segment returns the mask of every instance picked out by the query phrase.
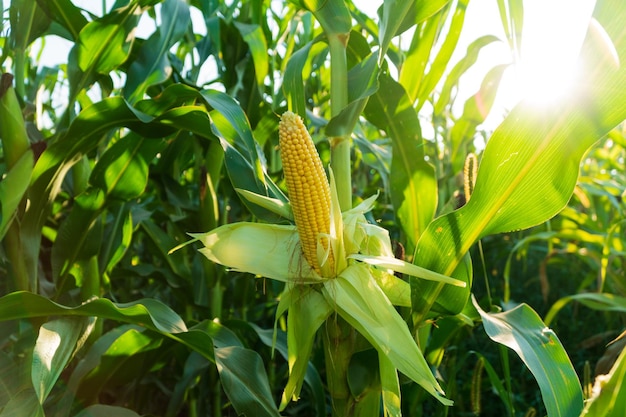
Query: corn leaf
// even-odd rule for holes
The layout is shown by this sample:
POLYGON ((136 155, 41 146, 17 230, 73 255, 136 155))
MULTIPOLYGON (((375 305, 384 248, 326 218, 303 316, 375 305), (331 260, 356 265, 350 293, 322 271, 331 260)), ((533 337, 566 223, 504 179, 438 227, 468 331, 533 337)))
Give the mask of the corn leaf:
POLYGON ((0 182, 0 240, 2 240, 6 233, 14 218, 15 212, 28 188, 31 174, 34 164, 32 151, 29 150, 20 157, 17 162, 8 172, 0 182))
MULTIPOLYGON (((429 225, 419 242, 415 254, 416 261, 419 265, 448 275, 454 271, 464 255, 478 238, 483 236, 527 228, 538 224, 557 214, 567 203, 573 191, 578 175, 578 167, 584 153, 601 137, 626 118, 626 107, 619 105, 626 100, 626 90, 613 87, 626 83, 626 66, 618 67, 601 29, 592 26, 582 52, 589 73, 580 82, 577 91, 559 103, 542 106, 526 101, 515 107, 489 140, 481 162, 473 195, 467 204, 460 209, 438 218, 429 225)), ((440 299, 448 299, 452 290, 439 284, 426 284, 413 291, 413 306, 423 314, 431 307, 441 292, 440 299)), ((451 313, 458 313, 463 305, 445 302, 441 307, 451 313)), ((626 58, 626 38, 622 38, 618 50, 626 58)))
POLYGON ((552 323, 559 311, 570 302, 575 301, 579 302, 589 308, 600 311, 604 311, 626 313, 626 297, 623 297, 608 293, 582 293, 564 297, 560 299, 552 305, 545 318, 546 325, 552 323))
POLYGON ((626 348, 621 353, 610 371, 608 375, 599 375, 596 379, 594 390, 594 395, 586 403, 581 416, 608 417, 620 417, 626 414, 626 392, 623 388, 626 378, 626 348))
POLYGON ((124 90, 124 96, 131 102, 135 102, 142 98, 148 87, 164 82, 172 73, 172 68, 168 56, 168 51, 186 32, 190 23, 190 15, 189 6, 181 0, 166 0, 162 2, 161 23, 147 41, 142 44, 137 57, 131 64, 128 70, 128 78, 124 90))
POLYGON ((511 310, 501 313, 488 313, 482 310, 474 298, 472 297, 473 304, 481 316, 486 333, 493 340, 514 350, 532 373, 540 387, 544 404, 549 416, 562 417, 573 417, 578 416, 583 406, 583 394, 577 375, 561 343, 555 333, 543 323, 535 311, 525 304, 520 305, 511 310))
POLYGON ((414 25, 421 22, 430 17, 444 7, 451 0, 440 0, 425 2, 416 2, 412 0, 385 0, 382 7, 378 9, 379 19, 379 43, 381 48, 380 55, 381 61, 386 54, 392 39, 414 25))
POLYGON ((422 353, 417 346, 406 324, 371 276, 366 265, 353 265, 342 272, 338 278, 324 282, 323 293, 329 303, 334 306, 341 316, 370 342, 378 351, 380 355, 385 355, 396 368, 421 386, 443 404, 452 405, 452 401, 445 398, 442 390, 432 373, 422 353))
POLYGON ((223 387, 238 414, 275 417, 280 416, 276 407, 272 401, 273 396, 269 386, 263 361, 259 355, 254 351, 237 346, 215 348, 215 358, 223 387), (255 382, 250 385, 250 381, 255 382))
POLYGON ((42 405, 54 386, 61 373, 65 368, 75 351, 79 349, 91 331, 94 321, 86 318, 62 318, 51 321, 42 325, 34 348, 31 371, 32 382, 39 401, 42 405))
POLYGON ((398 219, 405 233, 409 244, 409 248, 413 248, 434 216, 437 204, 437 182, 435 176, 434 167, 424 160, 424 151, 419 122, 416 112, 407 97, 403 88, 388 75, 381 75, 379 79, 380 85, 378 92, 371 97, 365 110, 366 117, 379 128, 385 130, 392 140, 393 148, 391 172, 391 195, 398 219))

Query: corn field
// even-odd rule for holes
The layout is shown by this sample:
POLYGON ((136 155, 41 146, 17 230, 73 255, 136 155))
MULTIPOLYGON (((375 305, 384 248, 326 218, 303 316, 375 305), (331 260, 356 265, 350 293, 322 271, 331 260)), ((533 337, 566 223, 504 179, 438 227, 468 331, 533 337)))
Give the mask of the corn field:
POLYGON ((0 48, 0 417, 216 416, 451 417, 476 416, 623 417, 626 413, 626 88, 626 4, 623 0, 565 3, 549 24, 562 33, 575 29, 554 51, 571 50, 571 62, 557 77, 573 79, 561 93, 546 99, 550 85, 540 83, 555 61, 545 58, 544 67, 510 104, 501 105, 506 85, 532 50, 529 0, 384 0, 375 5, 355 0, 101 0, 5 0, 0 48), (485 55, 495 47, 505 50, 506 62, 485 64, 485 55), (471 25, 496 28, 497 33, 467 39, 471 25), (480 7, 490 7, 494 14, 471 14, 480 7), (564 15, 579 7, 576 20, 564 15))

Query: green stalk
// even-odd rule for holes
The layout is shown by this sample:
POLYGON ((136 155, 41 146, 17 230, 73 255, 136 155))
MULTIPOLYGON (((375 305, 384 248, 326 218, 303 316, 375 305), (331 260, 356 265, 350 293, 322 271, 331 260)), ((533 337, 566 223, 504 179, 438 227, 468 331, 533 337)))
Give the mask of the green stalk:
MULTIPOLYGON (((337 417, 347 417, 355 415, 355 399, 352 395, 347 380, 348 370, 351 357, 354 352, 356 338, 356 334, 353 328, 338 315, 334 315, 327 319, 323 334, 324 348, 328 390, 330 392, 332 403, 332 416, 337 417)), ((379 415, 377 409, 375 415, 379 415)))
MULTIPOLYGON (((331 82, 330 91, 331 95, 330 104, 332 117, 337 116, 348 105, 347 63, 346 48, 348 37, 344 34, 328 35, 331 64, 331 82)), ((352 201, 351 171, 350 150, 351 152, 350 135, 336 137, 330 138, 331 152, 331 166, 335 178, 341 210, 344 211, 351 209, 352 201)))
MULTIPOLYGON (((356 409, 356 401, 349 388, 348 381, 348 371, 351 358, 354 352, 356 332, 350 325, 338 316, 327 318, 324 337, 325 357, 327 376, 327 382, 332 401, 332 415, 336 417, 364 415, 370 414, 373 410, 356 409)), ((331 78, 330 95, 331 117, 337 116, 348 105, 347 66, 346 47, 349 36, 344 33, 327 33, 330 52, 331 78)), ((350 147, 350 135, 330 138, 331 152, 331 166, 335 179, 341 211, 349 210, 352 206, 352 197, 350 147)))

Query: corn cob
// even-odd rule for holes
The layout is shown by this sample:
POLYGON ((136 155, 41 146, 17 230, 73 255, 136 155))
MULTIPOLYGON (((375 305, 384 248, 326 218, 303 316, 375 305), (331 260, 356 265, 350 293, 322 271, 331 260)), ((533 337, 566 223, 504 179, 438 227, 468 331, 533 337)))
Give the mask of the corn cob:
POLYGON ((279 137, 280 151, 287 188, 297 229, 299 234, 304 257, 314 270, 321 274, 321 266, 318 260, 317 251, 318 239, 328 255, 325 261, 334 266, 332 250, 329 245, 330 221, 330 187, 319 156, 306 127, 299 116, 287 110, 282 116, 279 125, 279 137))

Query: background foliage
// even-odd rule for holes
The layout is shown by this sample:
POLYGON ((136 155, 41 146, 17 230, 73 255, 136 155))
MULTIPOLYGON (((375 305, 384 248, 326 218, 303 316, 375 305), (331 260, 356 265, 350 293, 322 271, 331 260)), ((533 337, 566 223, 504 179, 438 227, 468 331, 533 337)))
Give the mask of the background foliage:
MULTIPOLYGON (((450 62, 463 26, 468 1, 384 1, 374 20, 352 3, 334 2, 348 17, 349 41, 345 52, 348 98, 339 112, 331 109, 331 26, 316 2, 138 0, 104 3, 100 14, 87 13, 68 0, 14 0, 5 6, 0 63, 15 79, 4 79, 1 98, 0 269, 0 416, 278 415, 277 404, 288 376, 284 317, 278 320, 274 339, 275 312, 282 286, 207 262, 192 246, 168 253, 192 233, 239 221, 286 221, 237 193, 242 189, 287 202, 277 147, 277 115, 289 108, 305 116, 326 164, 332 151, 327 137, 351 135, 352 202, 380 193, 370 219, 387 228, 405 260, 470 283, 464 290, 410 278, 412 307, 400 309, 454 407, 441 406, 413 382, 402 381, 404 415, 580 415, 596 374, 608 374, 605 393, 585 405, 593 415, 623 415, 623 338, 605 347, 623 331, 626 306, 625 256, 626 134, 626 69, 625 6, 618 0, 598 0, 580 59, 587 64, 575 91, 561 102, 540 108, 521 102, 494 132, 480 130, 490 111, 505 65, 486 70, 480 89, 464 103, 456 103, 459 83, 486 45, 506 41, 516 55, 523 23, 521 1, 499 1, 507 39, 485 36, 471 43, 459 62, 450 62), (39 65, 37 58, 51 34, 72 43, 65 63, 52 68, 39 65), (469 153, 477 154, 480 167, 471 197, 463 192, 463 164, 469 153), (141 21, 154 29, 146 36, 136 35, 141 21), (556 364, 558 372, 540 371, 548 363, 556 364), (399 33, 411 43, 400 48, 399 33)), ((308 368, 302 397, 281 414, 326 416, 332 411, 326 396, 323 352, 317 343, 308 368)), ((352 357, 350 389, 355 397, 379 384, 368 349, 352 357)))

